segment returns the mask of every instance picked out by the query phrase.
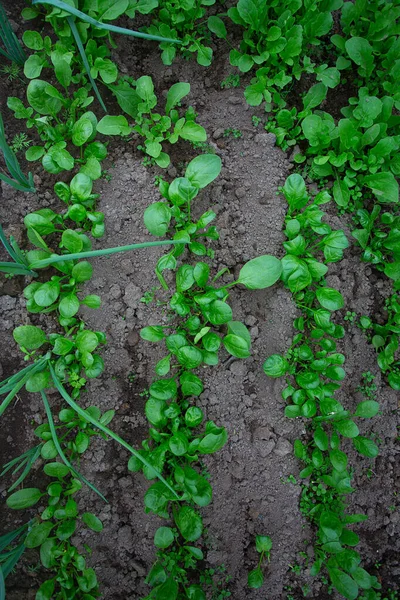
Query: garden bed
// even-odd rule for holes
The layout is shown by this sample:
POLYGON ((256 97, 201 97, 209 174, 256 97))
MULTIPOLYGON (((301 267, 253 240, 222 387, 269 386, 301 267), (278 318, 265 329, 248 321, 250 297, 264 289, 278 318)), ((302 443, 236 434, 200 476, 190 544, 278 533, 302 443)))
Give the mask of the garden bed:
MULTIPOLYGON (((228 442, 218 454, 202 457, 202 469, 209 474, 213 489, 213 502, 201 511, 206 531, 203 535, 204 569, 210 569, 220 588, 211 598, 248 599, 329 598, 327 586, 309 575, 313 557, 312 529, 299 510, 300 493, 299 462, 293 455, 293 442, 306 433, 304 421, 285 417, 284 380, 267 378, 261 366, 270 354, 285 354, 294 334, 293 321, 299 314, 288 290, 279 284, 267 290, 236 289, 232 297, 233 317, 246 323, 252 338, 252 356, 242 361, 223 351, 219 365, 202 370, 204 389, 197 402, 207 417, 228 430, 228 442), (271 535, 273 546, 263 589, 248 591, 247 574, 256 564, 255 535, 271 535)), ((242 88, 221 89, 221 82, 232 72, 223 41, 218 44, 213 65, 207 69, 178 57, 170 68, 162 65, 157 46, 117 37, 117 48, 112 54, 121 71, 132 76, 151 75, 159 98, 165 96, 172 83, 190 82, 191 90, 186 102, 197 110, 199 123, 207 130, 208 151, 222 158, 222 172, 194 204, 195 218, 210 209, 215 212, 220 238, 214 245, 213 273, 226 268, 236 277, 245 262, 264 253, 281 258, 286 201, 278 190, 295 167, 286 154, 275 145, 275 135, 254 124, 251 116, 263 117, 263 111, 246 105, 242 88), (229 127, 241 133, 240 137, 226 134, 229 127)), ((368 521, 356 525, 364 567, 381 581, 385 589, 399 589, 400 575, 399 435, 400 419, 399 393, 388 386, 376 363, 376 352, 356 323, 344 319, 347 310, 382 322, 384 301, 391 293, 386 276, 360 260, 360 251, 351 243, 342 261, 330 265, 326 284, 342 293, 346 308, 335 314, 347 333, 338 343, 338 351, 346 355, 346 378, 337 397, 351 411, 362 399, 363 373, 372 372, 381 413, 360 425, 362 435, 372 435, 379 446, 379 456, 372 461, 356 454, 348 440, 344 442, 354 473, 351 512, 368 514, 368 521)), ((140 338, 142 327, 167 322, 164 293, 153 270, 163 249, 146 248, 135 252, 93 259, 94 276, 83 291, 102 296, 101 309, 83 309, 82 314, 90 329, 105 331, 108 343, 104 350, 105 374, 90 381, 81 401, 86 407, 95 404, 103 411, 114 409, 113 429, 136 449, 147 434, 144 391, 153 381, 155 364, 164 356, 160 348, 140 338), (146 293, 155 289, 153 302, 143 302, 146 293)), ((144 579, 154 560, 153 536, 162 519, 144 512, 143 497, 149 483, 142 474, 127 471, 128 453, 113 443, 96 438, 82 462, 81 471, 108 498, 106 505, 87 488, 79 494, 79 506, 98 515, 105 525, 102 532, 77 535, 77 545, 88 542, 94 551, 88 561, 95 568, 105 600, 140 599, 149 592, 144 579)), ((159 167, 142 165, 143 156, 133 142, 112 141, 104 166, 109 178, 96 181, 93 189, 100 194, 97 209, 105 213, 106 229, 101 248, 152 240, 143 223, 143 213, 150 204, 161 199, 153 177, 164 173, 159 167)), ((30 196, 1 184, 0 221, 8 236, 14 235, 23 248, 26 244, 23 216, 42 207, 56 208, 61 202, 53 195, 54 178, 35 163, 31 166, 38 193, 30 196)), ((27 316, 20 278, 2 279, 0 335, 4 378, 24 365, 12 335, 14 326, 30 323, 48 328, 48 315, 27 316)), ((33 426, 43 423, 44 413, 39 396, 23 392, 2 422, 1 455, 3 464, 33 444, 33 426)), ((34 550, 27 550, 15 573, 7 578, 7 600, 33 599, 44 576, 34 550)), ((187 162, 198 153, 186 142, 179 142, 171 151, 172 162, 165 176, 169 181, 183 174, 187 162)), ((23 95, 22 85, 1 81, 1 108, 9 138, 18 130, 16 122, 7 116, 6 97, 23 95)), ((349 218, 329 208, 328 221, 334 229, 343 229, 351 240, 349 218)), ((19 514, 2 508, 3 531, 21 524, 19 514)), ((9 15, 21 28, 18 10, 8 6, 9 15)), ((0 489, 5 490, 11 480, 4 479, 0 489)), ((49 393, 57 407, 60 399, 49 393)))

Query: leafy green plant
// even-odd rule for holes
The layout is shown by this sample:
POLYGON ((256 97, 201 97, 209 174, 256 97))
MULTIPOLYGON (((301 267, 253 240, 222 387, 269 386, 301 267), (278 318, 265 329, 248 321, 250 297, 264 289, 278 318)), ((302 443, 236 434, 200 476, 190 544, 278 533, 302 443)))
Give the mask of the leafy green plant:
MULTIPOLYGON (((125 2, 115 3, 111 8, 108 1, 102 1, 98 3, 90 3, 90 15, 61 0, 46 0, 42 1, 32 0, 33 8, 24 14, 29 18, 34 18, 38 13, 36 5, 40 4, 50 5, 52 9, 47 18, 51 23, 55 31, 65 44, 65 48, 71 47, 71 42, 75 42, 79 52, 82 63, 92 87, 104 111, 107 112, 105 105, 95 82, 95 78, 99 73, 105 82, 109 83, 117 79, 117 67, 112 61, 106 58, 110 53, 106 45, 102 45, 99 53, 97 53, 97 45, 94 39, 104 37, 109 32, 118 33, 134 37, 156 41, 167 42, 171 44, 179 43, 179 41, 155 35, 148 34, 116 26, 106 22, 116 19, 126 11, 129 16, 134 16, 136 11, 146 14, 148 10, 145 5, 135 2, 130 8, 125 2), (80 19, 77 24, 74 19, 80 19), (88 44, 84 47, 87 40, 89 40, 88 44)), ((63 62, 69 64, 73 56, 72 52, 69 59, 64 52, 59 58, 59 64, 63 62)), ((62 70, 68 70, 68 66, 60 64, 62 70)))
POLYGON ((172 526, 161 526, 156 532, 154 541, 158 549, 157 558, 146 580, 153 589, 148 598, 160 597, 176 598, 179 593, 205 600, 203 587, 189 584, 188 569, 198 569, 197 562, 203 559, 203 551, 192 544, 202 536, 203 526, 199 508, 209 505, 212 498, 212 488, 206 477, 195 468, 200 456, 214 453, 223 447, 228 439, 226 429, 209 420, 204 423, 204 412, 193 403, 203 390, 202 380, 194 371, 203 365, 217 365, 219 350, 223 348, 234 357, 244 358, 250 355, 251 337, 245 325, 232 319, 232 311, 228 303, 229 289, 238 283, 249 289, 263 289, 274 284, 281 274, 281 262, 272 256, 257 257, 243 266, 236 281, 217 287, 213 284, 226 272, 220 272, 210 280, 210 266, 203 261, 192 264, 183 260, 183 254, 186 246, 190 257, 213 256, 209 249, 197 240, 201 232, 212 240, 217 238, 217 232, 207 227, 215 216, 210 210, 193 223, 191 204, 196 195, 217 177, 221 168, 221 160, 215 155, 200 155, 188 164, 184 177, 177 178, 170 184, 160 180, 160 190, 166 201, 153 203, 145 210, 144 221, 150 233, 159 237, 170 231, 178 243, 172 251, 160 259, 156 271, 164 288, 169 289, 161 273, 164 269, 176 270, 174 291, 168 304, 168 311, 171 317, 168 325, 151 325, 142 329, 140 335, 144 340, 165 345, 166 353, 155 367, 156 378, 149 387, 144 411, 150 424, 149 438, 142 443, 141 455, 152 468, 145 466, 134 457, 129 460, 128 468, 134 472, 142 470, 146 479, 154 480, 155 469, 162 473, 180 498, 177 502, 163 484, 156 482, 149 487, 144 498, 146 512, 151 512, 172 521, 172 526))
POLYGON ((91 181, 98 179, 101 175, 101 168, 100 163, 107 155, 106 147, 101 143, 95 140, 98 121, 94 113, 85 109, 93 102, 93 97, 88 95, 87 89, 81 88, 73 93, 72 97, 62 95, 55 87, 40 79, 34 79, 28 84, 27 91, 28 108, 19 98, 9 97, 7 103, 17 119, 26 119, 27 128, 35 128, 44 145, 34 145, 28 148, 25 155, 28 161, 35 161, 40 160, 44 169, 52 174, 58 174, 64 171, 71 171, 76 165, 80 166, 80 173, 90 177, 91 181), (73 156, 67 147, 70 141, 78 156, 73 156))
POLYGON ((152 25, 145 29, 149 34, 177 39, 181 42, 179 46, 174 45, 169 41, 165 41, 160 44, 162 62, 166 65, 171 65, 176 55, 177 49, 187 56, 195 53, 198 64, 209 67, 212 61, 213 52, 209 44, 211 40, 210 31, 220 37, 225 37, 226 33, 225 25, 219 17, 211 16, 207 22, 206 15, 207 7, 215 4, 215 0, 189 0, 182 2, 175 0, 158 0, 157 14, 153 18, 152 25))
POLYGON ((273 104, 282 109, 286 104, 282 90, 289 86, 295 79, 299 80, 302 74, 314 72, 314 65, 305 52, 309 45, 318 45, 321 37, 329 32, 333 22, 331 11, 341 6, 342 1, 326 2, 318 0, 312 3, 287 1, 279 3, 261 0, 239 0, 237 5, 228 10, 228 15, 233 22, 243 28, 243 37, 239 50, 233 48, 230 53, 230 63, 244 73, 248 72, 255 66, 259 67, 255 76, 245 91, 246 100, 253 107, 265 102, 266 111, 270 111, 273 104))
POLYGON ((332 199, 326 191, 318 193, 311 203, 304 180, 295 173, 287 178, 283 191, 288 204, 285 233, 289 240, 283 244, 287 253, 282 259, 282 280, 292 293, 302 316, 295 319, 294 326, 297 332, 286 355, 271 355, 264 364, 264 372, 271 377, 285 377, 287 385, 281 394, 289 403, 285 409, 285 415, 290 418, 300 417, 310 419, 312 432, 310 441, 295 440, 294 455, 305 463, 299 478, 310 481, 303 489, 301 510, 317 527, 316 559, 310 572, 316 576, 323 566, 327 569, 332 586, 347 599, 352 600, 358 597, 359 589, 379 589, 379 582, 360 566, 361 556, 353 548, 359 541, 358 536, 348 528, 349 524, 365 520, 366 515, 347 515, 343 498, 353 491, 347 456, 341 447, 342 438, 350 439, 356 451, 369 458, 376 458, 379 449, 372 439, 360 434, 354 418, 372 418, 379 410, 379 404, 372 400, 361 401, 352 414, 333 396, 346 375, 344 368, 345 356, 337 351, 336 341, 344 336, 344 328, 332 322, 332 313, 344 307, 344 301, 340 292, 326 286, 324 278, 328 270, 327 264, 340 260, 348 243, 342 231, 334 231, 322 221, 324 214, 319 207, 332 199), (321 263, 313 256, 318 252, 325 258, 321 263))
POLYGON ((5 49, 0 48, 0 54, 7 58, 9 60, 18 65, 23 65, 25 58, 24 52, 19 42, 12 29, 4 8, 0 2, 0 39, 5 49))
POLYGON ((1 113, 0 116, 0 149, 4 157, 5 163, 8 172, 8 176, 0 171, 0 179, 10 185, 15 189, 21 191, 33 193, 36 191, 33 180, 33 176, 30 172, 27 178, 22 171, 17 158, 13 151, 6 141, 4 125, 1 113))
POLYGON ((228 89, 235 88, 240 86, 240 75, 236 74, 229 74, 220 84, 222 89, 228 89))
POLYGON ((224 137, 228 137, 232 136, 235 139, 240 139, 242 136, 243 138, 243 134, 239 129, 233 128, 226 128, 223 133, 224 137))
POLYGON ((153 111, 157 104, 157 98, 154 92, 154 85, 150 76, 142 76, 135 83, 135 89, 129 96, 130 114, 134 116, 136 125, 132 128, 128 125, 128 122, 124 116, 104 116, 97 125, 97 131, 105 135, 128 135, 132 132, 137 132, 144 140, 144 145, 139 146, 147 155, 154 159, 157 165, 163 168, 169 167, 170 159, 169 155, 163 151, 163 142, 176 143, 180 138, 192 142, 206 142, 207 135, 203 127, 195 122, 196 114, 190 106, 181 118, 177 109, 182 99, 190 93, 190 84, 181 82, 174 84, 168 91, 165 107, 165 115, 153 111))
POLYGON ((260 556, 259 557, 257 568, 253 570, 248 573, 248 587, 252 589, 257 589, 263 586, 264 581, 264 577, 262 569, 263 562, 265 557, 269 563, 270 559, 270 554, 272 547, 272 539, 268 536, 256 535, 256 549, 260 556))

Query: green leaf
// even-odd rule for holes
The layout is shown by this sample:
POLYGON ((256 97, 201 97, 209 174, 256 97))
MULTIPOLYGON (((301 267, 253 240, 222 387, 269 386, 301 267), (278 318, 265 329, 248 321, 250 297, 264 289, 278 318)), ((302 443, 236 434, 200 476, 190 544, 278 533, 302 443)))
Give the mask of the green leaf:
POLYGON ((228 352, 233 356, 240 358, 246 358, 250 356, 250 350, 249 345, 247 340, 242 337, 232 334, 228 334, 223 339, 223 344, 228 352))
POLYGON ((283 356, 276 354, 269 356, 267 360, 263 363, 263 369, 267 376, 275 378, 281 377, 285 375, 289 368, 289 364, 287 360, 283 356))
POLYGON ((264 289, 273 285, 279 278, 282 272, 282 265, 280 260, 273 256, 267 255, 262 255, 247 262, 240 271, 237 283, 241 283, 248 289, 264 289))
POLYGON ((74 265, 71 273, 72 277, 79 283, 90 280, 92 276, 93 272, 93 268, 91 264, 87 261, 82 261, 74 265))
POLYGON ((176 278, 176 287, 178 292, 183 292, 191 288, 195 282, 194 275, 194 268, 190 265, 183 264, 179 267, 177 271, 176 278))
POLYGON ((340 292, 332 288, 323 287, 316 290, 316 295, 319 302, 324 308, 330 311, 334 311, 343 308, 344 304, 344 300, 340 292))
POLYGON ((212 49, 201 44, 197 44, 197 63, 201 65, 206 67, 210 65, 212 60, 212 53, 213 55, 212 49))
POLYGON ((194 369, 201 365, 203 361, 203 356, 201 351, 196 348, 192 346, 183 346, 178 350, 176 355, 180 364, 188 369, 194 369))
POLYGON ((172 108, 178 105, 181 100, 190 93, 190 84, 183 82, 179 82, 173 85, 172 85, 167 94, 165 109, 165 113, 168 115, 172 108))
POLYGON ((380 203, 397 203, 399 200, 399 186, 392 172, 378 172, 378 173, 364 177, 363 184, 370 188, 380 203))
POLYGON ((226 302, 219 300, 214 300, 207 308, 207 316, 210 322, 214 325, 221 325, 228 322, 232 320, 232 310, 230 306, 226 302))
POLYGON ((172 453, 176 456, 184 456, 187 452, 189 447, 189 443, 187 438, 184 433, 178 431, 178 432, 171 436, 168 443, 170 449, 172 453))
POLYGON ((72 179, 70 183, 70 189, 72 196, 76 197, 78 200, 83 201, 88 200, 92 192, 93 183, 90 177, 82 173, 77 173, 72 179))
POLYGON ((56 478, 63 478, 69 474, 70 470, 68 466, 62 463, 58 462, 54 462, 52 463, 48 463, 44 465, 43 469, 46 475, 56 478))
POLYGON ((220 17, 214 16, 210 16, 208 19, 207 24, 210 31, 216 35, 217 35, 217 37, 222 39, 226 39, 227 35, 227 31, 224 23, 220 17))
POLYGON ((248 573, 248 587, 252 589, 257 589, 261 588, 264 582, 263 572, 262 574, 261 568, 258 568, 253 570, 248 573))
POLYGON ((77 334, 75 341, 76 347, 82 352, 91 352, 99 345, 99 340, 96 334, 92 331, 86 330, 87 331, 82 331, 77 334))
POLYGON ((256 538, 256 548, 257 552, 261 553, 264 552, 270 552, 272 548, 272 540, 269 536, 265 536, 257 535, 256 538))
POLYGON ((371 72, 373 67, 374 60, 373 53, 373 48, 367 40, 361 37, 352 37, 345 41, 345 48, 351 60, 353 60, 357 65, 362 67, 366 72, 368 76, 371 72))
POLYGON ((48 537, 50 533, 52 528, 54 527, 54 523, 50 522, 42 522, 34 525, 28 534, 24 542, 25 546, 28 548, 35 548, 41 545, 48 537))
POLYGON ((322 83, 317 83, 310 88, 305 96, 304 95, 303 102, 304 110, 308 110, 320 105, 326 97, 327 93, 327 86, 322 83))
POLYGON ((347 455, 343 452, 337 449, 336 450, 332 450, 329 454, 330 458, 330 460, 333 466, 337 471, 341 472, 345 471, 347 467, 348 461, 347 455))
POLYGON ((42 495, 41 491, 37 488, 26 488, 15 492, 7 498, 6 503, 9 508, 17 510, 24 509, 28 508, 34 505, 41 499, 42 495))
POLYGON ((23 34, 22 38, 23 42, 28 48, 33 50, 38 51, 43 49, 43 39, 39 32, 31 30, 26 30, 23 34))
POLYGON ((208 433, 202 440, 199 445, 198 449, 199 453, 204 454, 211 454, 216 452, 222 448, 225 444, 227 440, 227 433, 225 428, 219 428, 214 426, 215 428, 212 433, 208 433))
POLYGON ((49 386, 50 380, 50 375, 48 370, 33 374, 31 377, 29 377, 25 385, 27 391, 34 393, 43 390, 49 386))
POLYGON ((88 512, 84 512, 82 516, 82 520, 87 527, 96 532, 98 532, 102 531, 104 527, 102 522, 101 521, 97 516, 92 513, 88 512))
POLYGON ((370 439, 363 436, 359 436, 353 439, 353 444, 355 448, 360 454, 369 458, 375 458, 379 453, 379 449, 377 445, 370 439))
POLYGON ((122 115, 114 116, 107 115, 98 122, 96 128, 98 132, 104 135, 120 135, 125 136, 130 134, 131 129, 126 118, 122 115))
POLYGON ((332 583, 338 592, 348 600, 354 600, 358 597, 358 593, 359 589, 357 583, 348 575, 339 569, 333 568, 328 568, 328 572, 332 583))
POLYGON ((29 350, 36 350, 42 346, 47 340, 46 338, 46 334, 38 327, 30 325, 26 325, 24 326, 20 326, 14 329, 13 336, 16 342, 21 346, 29 350))
POLYGON ((156 202, 147 207, 144 213, 144 222, 146 227, 150 233, 156 236, 164 236, 168 230, 171 218, 171 212, 169 208, 165 202, 156 202))
POLYGON ((186 541, 195 541, 201 536, 203 529, 202 520, 200 516, 196 510, 189 506, 183 506, 175 516, 175 521, 178 528, 181 534, 186 541))
POLYGON ((79 299, 77 297, 74 293, 70 293, 63 297, 59 304, 58 308, 61 316, 65 318, 70 318, 74 316, 78 312, 80 305, 79 299))
POLYGON ((291 174, 286 180, 283 189, 284 194, 287 201, 291 209, 298 209, 306 205, 308 201, 307 191, 304 179, 298 174, 291 174))
POLYGON ((207 135, 205 129, 199 124, 192 121, 187 121, 183 126, 178 135, 183 139, 194 142, 203 142, 207 140, 207 135))
POLYGON ((93 124, 89 119, 81 118, 77 121, 76 121, 72 129, 72 141, 74 145, 79 147, 86 143, 91 136, 93 132, 93 124))
POLYGON ((143 328, 140 332, 140 337, 145 340, 153 342, 157 342, 163 340, 165 337, 164 329, 160 326, 150 326, 143 328))
POLYGON ((173 531, 170 527, 159 527, 156 531, 154 538, 154 543, 157 548, 165 549, 171 545, 174 541, 175 537, 173 531))
POLYGON ((70 253, 78 253, 82 251, 83 247, 83 239, 79 233, 71 229, 68 229, 63 232, 61 239, 62 246, 66 248, 70 253))
POLYGON ((45 81, 39 79, 35 79, 29 82, 27 90, 27 96, 29 103, 35 111, 43 115, 55 115, 62 109, 62 103, 59 97, 59 92, 51 85, 45 81))
POLYGON ((350 192, 346 182, 341 179, 339 179, 334 182, 333 189, 333 196, 335 201, 337 205, 341 207, 345 207, 348 205, 350 198, 350 192))
POLYGON ((355 416, 365 418, 371 418, 377 415, 380 409, 380 406, 378 402, 370 400, 366 400, 368 401, 363 401, 358 404, 355 412, 355 416))
POLYGON ((185 176, 191 183, 193 185, 201 189, 210 184, 219 174, 221 170, 221 160, 219 156, 211 154, 204 154, 196 157, 189 163, 185 172, 185 176))

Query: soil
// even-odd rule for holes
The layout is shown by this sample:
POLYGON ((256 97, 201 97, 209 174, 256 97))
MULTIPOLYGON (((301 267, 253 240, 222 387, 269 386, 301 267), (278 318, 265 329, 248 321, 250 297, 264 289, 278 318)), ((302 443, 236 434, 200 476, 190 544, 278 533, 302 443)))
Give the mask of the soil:
MULTIPOLYGON (((199 403, 208 418, 229 429, 229 442, 222 451, 203 460, 215 493, 212 504, 202 511, 207 532, 204 538, 205 568, 221 569, 217 577, 234 600, 277 600, 291 597, 328 598, 326 587, 309 576, 313 533, 299 511, 300 486, 288 481, 289 474, 298 477, 299 465, 292 452, 293 441, 305 432, 303 422, 284 418, 283 381, 266 378, 261 365, 269 354, 286 351, 291 342, 296 309, 288 292, 279 285, 269 290, 250 292, 236 287, 231 296, 235 319, 243 320, 252 332, 252 358, 227 363, 225 354, 220 365, 201 372, 205 387, 199 403), (264 587, 250 592, 246 586, 247 572, 256 565, 255 534, 271 535, 274 544, 264 587)), ((159 98, 177 81, 190 81, 191 93, 187 101, 198 111, 198 121, 207 129, 210 149, 222 157, 223 167, 220 177, 200 195, 193 209, 200 215, 208 207, 216 211, 220 240, 216 245, 215 272, 227 266, 235 274, 244 262, 264 252, 282 257, 282 226, 286 208, 284 199, 277 193, 293 166, 275 144, 275 137, 252 125, 251 116, 263 114, 246 105, 242 88, 221 90, 220 83, 230 72, 226 49, 222 45, 212 68, 206 69, 179 57, 169 69, 162 65, 157 47, 121 39, 114 57, 122 71, 137 77, 145 73, 154 77, 159 98), (224 137, 224 130, 230 127, 240 130, 242 138, 224 137)), ((161 250, 152 249, 93 260, 95 276, 87 286, 87 292, 101 295, 103 303, 98 311, 86 310, 83 317, 91 327, 107 332, 108 343, 104 351, 105 375, 91 382, 81 404, 116 410, 112 428, 138 448, 147 431, 142 392, 152 382, 154 364, 162 357, 160 347, 141 340, 139 330, 146 325, 162 324, 166 317, 162 306, 140 302, 145 292, 159 285, 153 269, 161 250)), ((382 379, 373 349, 356 326, 345 322, 347 332, 340 349, 346 356, 346 378, 339 400, 351 410, 362 398, 357 388, 365 371, 373 372, 382 413, 364 425, 363 433, 373 433, 380 445, 380 456, 373 462, 352 454, 355 493, 350 498, 352 512, 367 512, 369 520, 356 526, 365 565, 381 578, 385 588, 400 589, 400 547, 399 396, 382 379)), ((80 501, 85 510, 94 510, 105 524, 102 534, 81 535, 79 543, 89 542, 93 549, 91 564, 95 565, 105 600, 138 600, 150 591, 143 579, 154 559, 153 535, 161 521, 143 511, 143 496, 148 484, 142 475, 127 472, 128 454, 113 444, 96 439, 82 464, 82 472, 108 497, 107 505, 86 489, 81 492, 80 501)), ((107 233, 97 246, 109 247, 151 239, 143 225, 144 208, 160 197, 153 178, 162 170, 145 167, 134 143, 111 146, 106 166, 111 181, 97 180, 95 187, 100 194, 99 209, 106 214, 107 233)), ((353 246, 340 263, 331 265, 327 282, 344 294, 346 310, 379 318, 389 290, 386 280, 361 261, 353 246)), ((21 294, 22 280, 1 280, 0 315, 1 364, 6 377, 23 365, 12 336, 13 327, 23 324, 44 324, 47 319, 27 314, 21 294)), ((24 242, 23 215, 42 206, 58 206, 52 190, 56 178, 33 165, 38 193, 30 196, 1 185, 0 220, 7 233, 24 242)), ((3 420, 0 448, 2 464, 34 444, 33 425, 41 423, 44 415, 39 397, 22 395, 3 420)), ((35 551, 27 552, 15 574, 8 579, 8 600, 33 599, 42 576, 35 551)), ((165 176, 170 181, 197 152, 187 143, 172 150, 173 163, 165 176)), ((3 512, 3 530, 9 530, 31 514, 3 512)), ((9 136, 23 129, 1 106, 9 136)), ((3 80, 1 99, 18 93, 3 80)), ((347 229, 347 223, 332 215, 331 225, 347 229)), ((10 480, 0 480, 3 496, 10 480)), ((59 399, 50 395, 55 408, 59 399)), ((20 20, 15 9, 16 29, 20 20)))

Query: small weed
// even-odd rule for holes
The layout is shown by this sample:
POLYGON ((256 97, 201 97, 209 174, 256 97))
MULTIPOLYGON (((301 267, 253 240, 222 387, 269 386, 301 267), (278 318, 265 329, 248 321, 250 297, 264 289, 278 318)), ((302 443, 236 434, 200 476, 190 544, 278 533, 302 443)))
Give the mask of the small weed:
POLYGON ((364 397, 369 400, 372 400, 376 398, 377 388, 376 384, 372 382, 374 382, 375 376, 369 371, 362 373, 362 383, 355 389, 359 392, 361 392, 364 397))
POLYGON ((32 140, 29 139, 26 133, 17 133, 13 138, 10 146, 12 150, 16 153, 21 150, 28 148, 32 143, 32 140))
POLYGON ((20 77, 21 69, 19 65, 13 62, 11 65, 4 65, 0 70, 1 73, 5 75, 8 81, 11 82, 20 77))
POLYGON ((347 311, 345 316, 344 319, 344 320, 350 322, 348 323, 354 324, 355 321, 357 316, 355 312, 347 311))
POLYGON ((262 121, 262 118, 259 117, 255 115, 253 115, 251 121, 252 119, 252 124, 254 127, 258 127, 262 121))
POLYGON ((236 74, 229 74, 220 84, 222 89, 226 89, 235 88, 240 86, 240 75, 236 74))
POLYGON ((301 565, 297 564, 293 565, 289 565, 291 572, 295 573, 296 574, 300 574, 302 570, 302 569, 301 565))
POLYGON ((111 181, 114 175, 110 174, 106 169, 102 171, 101 178, 108 182, 112 182, 111 181))
POLYGON ((243 135, 242 133, 239 129, 231 128, 226 128, 224 131, 223 136, 227 138, 229 137, 233 137, 235 139, 239 139, 244 136, 243 135))
POLYGON ((192 142, 192 145, 194 149, 198 150, 202 153, 207 154, 215 154, 215 150, 214 147, 206 142, 192 142))
POLYGON ((146 291, 140 301, 141 302, 147 305, 154 301, 154 299, 156 291, 160 289, 160 287, 158 286, 153 286, 151 289, 146 291))

